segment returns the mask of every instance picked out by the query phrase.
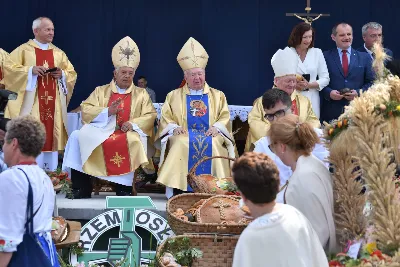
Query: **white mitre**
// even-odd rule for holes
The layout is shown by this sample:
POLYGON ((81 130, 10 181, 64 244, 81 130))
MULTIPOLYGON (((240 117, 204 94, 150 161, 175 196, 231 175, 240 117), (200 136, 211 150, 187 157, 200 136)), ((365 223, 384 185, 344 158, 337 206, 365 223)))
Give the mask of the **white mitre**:
POLYGON ((297 73, 298 61, 298 57, 296 53, 291 49, 287 47, 283 50, 279 49, 273 56, 271 60, 271 64, 275 74, 275 78, 284 76, 289 75, 294 75, 297 73))

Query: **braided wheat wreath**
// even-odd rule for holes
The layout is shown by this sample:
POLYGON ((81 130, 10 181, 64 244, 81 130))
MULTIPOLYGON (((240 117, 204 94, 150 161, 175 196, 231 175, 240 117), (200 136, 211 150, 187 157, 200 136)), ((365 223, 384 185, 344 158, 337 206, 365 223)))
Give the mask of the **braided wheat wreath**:
MULTIPOLYGON (((376 50, 377 58, 373 66, 378 77, 371 88, 353 100, 339 119, 329 124, 325 123, 325 136, 330 154, 329 160, 332 166, 335 206, 335 221, 338 238, 343 246, 350 240, 356 240, 362 238, 376 241, 379 249, 394 256, 392 260, 400 263, 399 251, 400 245, 400 205, 398 192, 394 180, 396 169, 400 162, 399 146, 400 142, 399 136, 400 132, 400 78, 392 75, 383 68, 384 53, 381 48, 377 46, 376 50), (367 189, 365 194, 360 194, 363 185, 356 178, 361 175, 367 189), (366 214, 365 210, 366 203, 370 204, 371 208, 366 214)), ((391 265, 378 265, 382 266, 393 266, 391 265)))

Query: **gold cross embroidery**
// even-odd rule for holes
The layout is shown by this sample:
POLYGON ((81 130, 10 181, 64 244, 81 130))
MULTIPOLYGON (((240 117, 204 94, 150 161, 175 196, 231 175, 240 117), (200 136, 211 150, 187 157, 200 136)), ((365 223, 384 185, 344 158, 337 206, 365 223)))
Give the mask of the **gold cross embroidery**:
POLYGON ((120 166, 120 165, 123 161, 124 159, 125 161, 125 157, 121 157, 118 153, 117 151, 115 155, 112 159, 109 160, 112 161, 116 166, 117 164, 119 168, 120 166))
POLYGON ((109 137, 115 141, 117 138, 116 134, 113 134, 109 137))
POLYGON ((188 56, 178 59, 178 61, 190 60, 192 61, 192 65, 193 67, 197 67, 199 66, 198 59, 199 58, 203 59, 207 59, 206 55, 203 54, 198 56, 195 53, 195 45, 192 39, 191 44, 191 49, 193 54, 192 58, 188 56))
POLYGON ((228 203, 224 203, 222 200, 218 200, 218 203, 214 203, 213 206, 214 208, 218 208, 219 210, 220 215, 221 219, 221 220, 225 220, 226 219, 225 212, 224 208, 227 208, 232 206, 228 203))
POLYGON ((44 60, 43 67, 45 67, 47 70, 49 68, 49 64, 48 64, 47 60, 44 60))
POLYGON ((40 96, 42 97, 40 98, 45 100, 45 104, 48 105, 48 101, 54 100, 53 99, 53 97, 48 95, 48 91, 45 91, 45 96, 40 96))

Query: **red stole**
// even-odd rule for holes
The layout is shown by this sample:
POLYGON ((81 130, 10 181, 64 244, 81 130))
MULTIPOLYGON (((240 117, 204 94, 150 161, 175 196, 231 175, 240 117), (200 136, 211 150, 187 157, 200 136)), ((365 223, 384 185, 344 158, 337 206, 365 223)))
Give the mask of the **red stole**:
POLYGON ((112 94, 109 100, 108 107, 112 104, 111 103, 120 98, 122 99, 120 106, 123 109, 117 113, 117 129, 108 139, 104 141, 102 145, 104 157, 106 168, 107 176, 114 176, 126 174, 131 171, 130 159, 130 155, 128 146, 127 133, 122 132, 120 129, 123 123, 129 121, 130 117, 131 105, 132 100, 131 97, 131 93, 125 94, 112 93, 112 94))
MULTIPOLYGON (((37 93, 39 106, 40 120, 44 124, 46 131, 46 141, 42 150, 43 151, 53 151, 53 142, 54 124, 55 104, 57 91, 56 80, 48 73, 41 77, 39 75, 37 82, 37 93)), ((52 49, 46 50, 42 50, 38 48, 35 48, 36 60, 36 66, 43 66, 47 68, 54 68, 54 57, 52 49)))
POLYGON ((2 68, 0 66, 0 80, 2 80, 3 79, 2 68))
POLYGON ((297 102, 295 98, 293 101, 292 99, 292 104, 291 108, 292 114, 297 115, 299 115, 298 112, 297 102))

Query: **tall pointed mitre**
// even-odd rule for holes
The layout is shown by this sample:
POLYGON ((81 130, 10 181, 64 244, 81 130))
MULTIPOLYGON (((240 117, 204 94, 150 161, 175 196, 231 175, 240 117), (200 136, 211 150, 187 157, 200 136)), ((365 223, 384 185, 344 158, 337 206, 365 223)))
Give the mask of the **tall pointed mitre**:
POLYGON ((122 67, 130 67, 135 69, 136 70, 139 64, 140 60, 140 54, 139 49, 135 42, 128 36, 127 36, 122 39, 113 47, 112 52, 112 58, 113 64, 115 68, 122 67))
POLYGON ((186 43, 184 45, 179 53, 177 57, 177 60, 180 66, 184 71, 189 69, 196 68, 201 68, 205 69, 206 66, 208 61, 209 56, 204 48, 198 41, 191 37, 190 37, 186 43))
POLYGON ((289 75, 294 75, 297 73, 298 61, 298 57, 296 53, 291 49, 287 47, 283 50, 279 49, 273 56, 271 60, 271 64, 275 74, 275 78, 284 76, 289 75))

